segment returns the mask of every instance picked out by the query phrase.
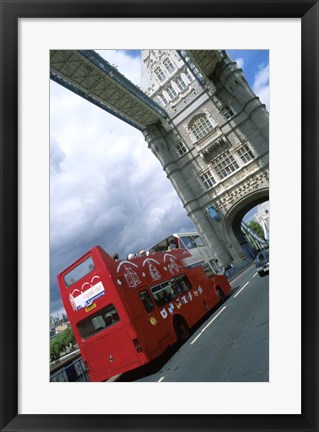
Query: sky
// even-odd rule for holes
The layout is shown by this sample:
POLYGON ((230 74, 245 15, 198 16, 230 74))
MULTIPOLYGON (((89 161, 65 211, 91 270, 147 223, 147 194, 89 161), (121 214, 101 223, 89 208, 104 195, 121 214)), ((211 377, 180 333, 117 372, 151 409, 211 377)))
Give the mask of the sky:
MULTIPOLYGON (((63 313, 64 311, 59 292, 56 275, 94 246, 100 245, 111 255, 116 252, 123 258, 142 249, 147 249, 173 232, 186 232, 195 230, 173 187, 167 178, 160 163, 148 148, 141 132, 50 80, 50 314, 63 313)), ((269 60, 268 51, 244 50, 226 51, 235 62, 242 68, 249 83, 254 91, 269 110, 269 60)), ((140 51, 134 50, 128 51, 106 50, 97 52, 135 84, 140 86, 140 51)))

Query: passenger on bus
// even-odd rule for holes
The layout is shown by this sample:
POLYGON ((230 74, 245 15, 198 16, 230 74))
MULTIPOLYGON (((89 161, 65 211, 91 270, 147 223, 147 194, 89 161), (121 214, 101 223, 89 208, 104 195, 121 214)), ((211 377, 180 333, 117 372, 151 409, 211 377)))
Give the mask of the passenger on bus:
POLYGON ((168 250, 170 251, 171 250, 177 249, 177 247, 174 241, 172 239, 169 244, 168 250))
POLYGON ((145 250, 141 250, 139 254, 140 256, 141 257, 146 256, 146 251, 145 250))
POLYGON ((117 261, 118 259, 119 261, 119 255, 116 253, 114 253, 112 257, 113 257, 113 259, 117 261))

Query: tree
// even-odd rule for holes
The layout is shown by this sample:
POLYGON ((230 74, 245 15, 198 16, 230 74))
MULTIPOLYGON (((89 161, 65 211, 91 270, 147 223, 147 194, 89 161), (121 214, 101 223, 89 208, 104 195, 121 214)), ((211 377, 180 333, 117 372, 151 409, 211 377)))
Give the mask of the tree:
POLYGON ((264 239, 264 233, 262 228, 260 224, 256 221, 252 220, 247 224, 249 228, 257 234, 260 238, 264 239))
POLYGON ((59 340, 56 336, 50 343, 50 356, 51 360, 55 360, 59 358, 60 357, 61 347, 59 340))
POLYGON ((69 326, 67 329, 63 331, 60 336, 61 344, 64 348, 70 345, 70 344, 74 345, 75 343, 75 338, 71 328, 69 326))
POLYGON ((58 359, 63 351, 64 353, 67 347, 72 343, 72 347, 75 343, 75 338, 71 328, 69 327, 61 333, 57 335, 51 340, 50 345, 50 358, 52 361, 58 359))

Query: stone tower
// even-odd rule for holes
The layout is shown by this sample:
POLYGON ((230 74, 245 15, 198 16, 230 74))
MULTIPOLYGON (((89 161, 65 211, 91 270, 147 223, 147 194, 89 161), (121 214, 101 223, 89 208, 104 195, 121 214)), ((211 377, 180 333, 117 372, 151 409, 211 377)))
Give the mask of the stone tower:
POLYGON ((149 147, 161 164, 198 231, 212 249, 220 264, 225 265, 232 261, 238 264, 249 259, 244 247, 245 241, 240 229, 240 222, 247 211, 269 198, 269 118, 267 110, 250 88, 241 69, 228 56, 225 51, 207 51, 208 70, 201 70, 196 62, 197 51, 153 50, 143 50, 142 55, 142 79, 141 86, 145 93, 165 108, 169 117, 167 123, 148 127, 144 134, 149 147))

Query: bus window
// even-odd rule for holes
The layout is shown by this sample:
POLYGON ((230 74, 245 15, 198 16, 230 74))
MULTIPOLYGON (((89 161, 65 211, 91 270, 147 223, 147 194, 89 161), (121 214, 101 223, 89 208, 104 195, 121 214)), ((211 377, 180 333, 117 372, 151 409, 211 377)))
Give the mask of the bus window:
POLYGON ((200 236, 193 236, 193 239, 197 247, 202 247, 206 246, 204 242, 203 241, 200 236))
POLYGON ((112 304, 105 307, 94 314, 86 318, 77 324, 77 327, 82 338, 86 339, 97 333, 118 322, 119 320, 119 316, 117 311, 112 304))
POLYGON ((85 261, 81 262, 78 266, 73 269, 64 276, 64 281, 67 287, 73 284, 89 273, 95 268, 93 260, 90 256, 85 261))
POLYGON ((171 282, 176 293, 179 295, 183 294, 193 288, 187 276, 186 275, 180 276, 182 277, 172 279, 171 282))
POLYGON ((144 290, 139 293, 140 297, 147 313, 152 312, 155 308, 155 307, 148 292, 149 291, 144 290))
POLYGON ((173 250, 178 248, 178 240, 176 238, 172 237, 170 239, 169 237, 168 244, 168 250, 173 250))
POLYGON ((152 248, 155 252, 159 252, 166 251, 168 247, 168 243, 166 238, 165 240, 162 241, 152 248))
POLYGON ((184 243, 183 242, 181 238, 178 238, 178 248, 183 249, 185 249, 186 248, 184 243))
POLYGON ((188 236, 185 236, 181 237, 182 242, 184 243, 187 249, 192 249, 197 247, 197 246, 193 239, 191 238, 193 237, 188 236))
POLYGON ((159 285, 157 285, 151 288, 151 292, 154 298, 157 305, 157 306, 162 307, 162 306, 176 298, 176 295, 170 283, 171 282, 166 282, 159 285))

